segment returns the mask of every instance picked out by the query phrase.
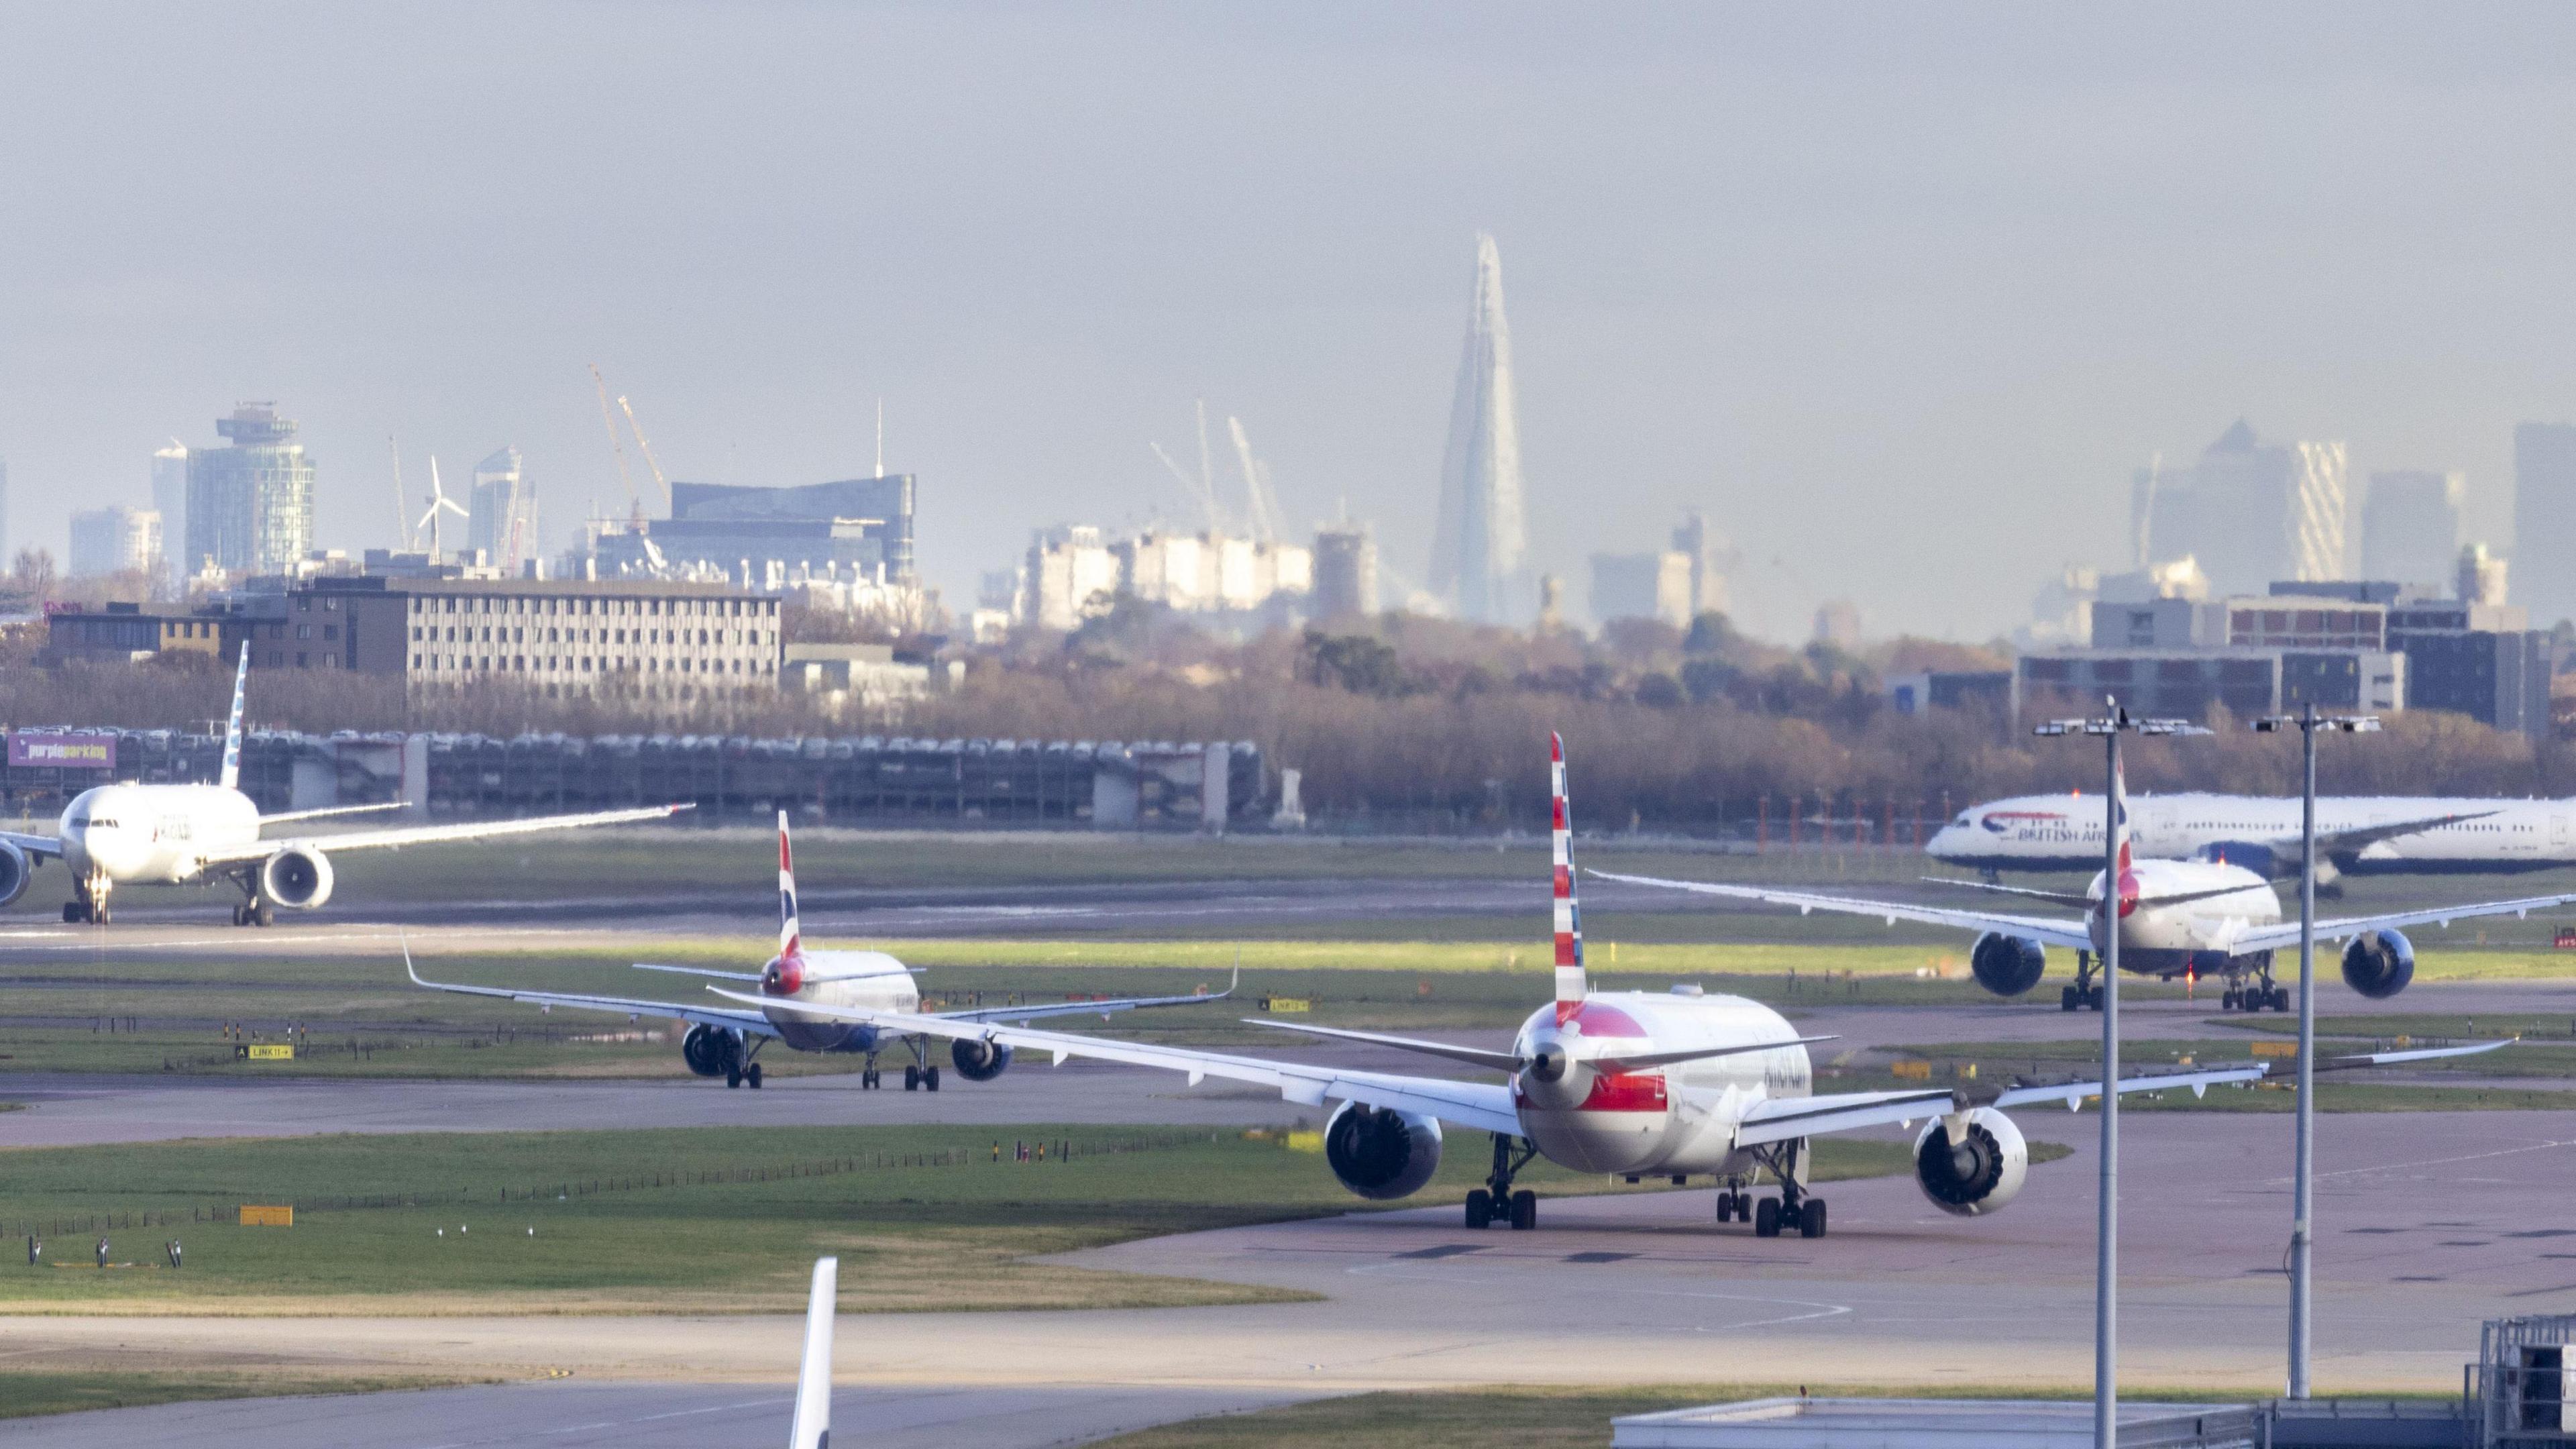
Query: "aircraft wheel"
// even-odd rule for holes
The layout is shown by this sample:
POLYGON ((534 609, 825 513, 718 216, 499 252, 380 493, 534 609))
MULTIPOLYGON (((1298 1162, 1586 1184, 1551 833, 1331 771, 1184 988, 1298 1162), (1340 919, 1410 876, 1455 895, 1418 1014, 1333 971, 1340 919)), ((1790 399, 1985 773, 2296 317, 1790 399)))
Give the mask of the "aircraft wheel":
POLYGON ((106 904, 102 903, 92 907, 89 913, 91 923, 103 926, 109 924, 111 919, 111 913, 106 904))
POLYGON ((940 1089, 940 1069, 934 1065, 923 1069, 923 1085, 925 1090, 935 1092, 940 1089))
POLYGON ((726 1084, 729 1089, 741 1088, 744 1078, 742 1071, 737 1068, 729 1068, 726 1073, 726 1084))
POLYGON ((62 920, 66 923, 79 923, 84 919, 85 913, 81 902, 76 901, 66 901, 62 908, 62 920))
POLYGON ((904 1089, 908 1092, 920 1090, 922 1070, 916 1065, 906 1065, 904 1072, 904 1089))
POLYGON ((2273 1009, 2278 1012, 2286 1012, 2290 1010, 2292 1005, 2290 995, 2286 987, 2276 987, 2273 992, 2273 1009))
POLYGON ((1778 1199, 1764 1198, 1756 1204, 1753 1216, 1753 1227, 1755 1236, 1765 1238, 1777 1237, 1781 1230, 1781 1211, 1778 1199))
POLYGON ((1464 1207, 1464 1226, 1470 1230, 1484 1230, 1490 1223, 1493 1216, 1493 1206, 1491 1194, 1485 1189, 1473 1189, 1467 1194, 1464 1207))
POLYGON ((2065 1012, 2073 1012, 2079 1009, 2078 989, 2070 984, 2061 988, 2061 1010, 2065 1012))
POLYGON ((1827 1206, 1823 1200, 1811 1198, 1804 1204, 1800 1215, 1799 1230, 1802 1237, 1811 1239, 1825 1237, 1827 1230, 1827 1206))
POLYGON ((1510 1202, 1510 1225, 1513 1230, 1532 1230, 1536 1227, 1537 1200, 1533 1190, 1520 1190, 1512 1195, 1510 1202))
POLYGON ((861 1085, 862 1090, 874 1090, 878 1087, 877 1074, 874 1070, 863 1070, 861 1085))
POLYGON ((755 1062, 747 1066, 744 1071, 744 1080, 751 1089, 757 1090, 763 1087, 764 1074, 761 1065, 755 1062))
POLYGON ((253 925, 263 928, 273 926, 274 914, 271 905, 265 900, 254 903, 250 908, 250 918, 253 925))

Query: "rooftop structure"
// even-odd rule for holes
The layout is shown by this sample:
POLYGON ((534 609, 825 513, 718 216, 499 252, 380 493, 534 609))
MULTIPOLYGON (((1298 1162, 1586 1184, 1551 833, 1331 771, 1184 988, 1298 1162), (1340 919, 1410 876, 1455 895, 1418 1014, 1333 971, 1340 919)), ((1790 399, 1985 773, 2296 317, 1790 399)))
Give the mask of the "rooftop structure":
POLYGON ((187 456, 186 557, 189 572, 208 566, 229 573, 285 573, 312 549, 314 466, 295 440, 296 424, 278 415, 273 402, 240 403, 231 416, 216 423, 217 430, 232 446, 191 451, 187 456))
POLYGON ((2334 579, 2347 573, 2346 452, 2342 442, 2266 443, 2240 418, 2188 467, 2141 469, 2135 484, 2133 555, 2138 562, 2193 556, 2218 593, 2252 593, 2272 579, 2334 579))

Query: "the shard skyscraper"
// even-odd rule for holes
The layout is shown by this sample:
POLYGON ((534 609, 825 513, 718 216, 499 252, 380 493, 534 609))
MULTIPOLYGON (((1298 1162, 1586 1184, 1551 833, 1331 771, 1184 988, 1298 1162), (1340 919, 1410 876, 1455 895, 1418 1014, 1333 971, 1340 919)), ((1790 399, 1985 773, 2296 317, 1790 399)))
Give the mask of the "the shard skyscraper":
POLYGON ((1525 625, 1533 608, 1527 564, 1527 527, 1508 326, 1505 318, 1498 251, 1492 236, 1480 234, 1472 310, 1464 345, 1444 463, 1430 579, 1432 590, 1450 603, 1460 619, 1487 623, 1525 625))

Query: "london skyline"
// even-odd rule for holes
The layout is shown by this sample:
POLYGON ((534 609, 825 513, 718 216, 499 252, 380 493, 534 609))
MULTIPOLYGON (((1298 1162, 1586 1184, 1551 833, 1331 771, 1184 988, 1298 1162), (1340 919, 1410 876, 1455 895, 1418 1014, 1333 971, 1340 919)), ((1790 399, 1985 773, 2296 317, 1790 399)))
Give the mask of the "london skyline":
POLYGON ((2463 470, 2471 538, 2510 540, 2513 425, 2576 415, 2576 364, 2556 350, 2576 300, 2551 247, 2570 204, 2541 182, 2576 141, 2576 106, 2553 84, 2576 39, 2557 11, 2506 6, 2463 26, 2398 9, 2240 12, 2212 5, 2106 18, 1987 6, 1946 13, 1640 9, 1612 28, 1537 8, 1214 16, 1162 7, 963 16, 912 8, 645 9, 603 28, 579 6, 471 7, 363 20, 319 7, 107 6, 74 15, 12 6, 4 158, 20 205, 0 230, 18 285, 0 305, 0 451, 10 461, 13 541, 59 541, 71 501, 148 503, 149 456, 175 432, 196 447, 237 400, 272 397, 303 424, 317 471, 317 542, 346 549, 390 542, 394 501, 384 436, 455 467, 515 443, 546 488, 548 529, 621 502, 585 365, 631 396, 673 477, 794 484, 865 473, 883 396, 890 468, 922 477, 923 569, 956 607, 1041 524, 1187 516, 1148 447, 1196 397, 1244 420, 1298 528, 1350 506, 1407 573, 1427 565, 1460 331, 1458 277, 1480 230, 1508 254, 1533 562, 1578 595, 1588 554, 1651 548, 1693 507, 1743 551, 1734 593, 1749 627, 1794 637, 1822 599, 1856 599, 1871 630, 1981 639, 2008 630, 2059 564, 2122 562, 2129 477, 2154 454, 2189 454, 2240 415, 2268 437, 2345 441, 2350 471, 2463 470))

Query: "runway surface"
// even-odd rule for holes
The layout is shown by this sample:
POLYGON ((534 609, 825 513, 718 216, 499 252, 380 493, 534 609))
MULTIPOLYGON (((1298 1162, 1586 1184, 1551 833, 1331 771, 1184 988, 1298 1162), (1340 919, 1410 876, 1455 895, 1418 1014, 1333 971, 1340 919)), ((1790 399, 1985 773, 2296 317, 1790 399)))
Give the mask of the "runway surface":
MULTIPOLYGON (((1825 1240, 1757 1240, 1741 1225, 1715 1226, 1709 1191, 1544 1201, 1537 1232, 1465 1232, 1452 1208, 1373 1213, 1164 1238, 1068 1256, 1077 1265, 1308 1288, 1327 1296, 1315 1303, 1152 1311, 926 1314, 845 1323, 837 1357, 843 1383, 885 1387, 1094 1385, 1321 1392, 1494 1383, 2080 1384, 2091 1371, 2095 1116, 2024 1113, 2030 1135, 2076 1146, 2073 1157, 2034 1168, 2022 1198, 1996 1216, 1960 1220, 1930 1208, 1907 1177, 1826 1186, 1834 1230, 1825 1240)), ((2556 1113, 2334 1115, 2320 1130, 2317 1373, 2326 1391, 2453 1390, 2489 1316, 2576 1310, 2576 1228, 2565 1220, 2576 1128, 2556 1113)), ((2288 1118, 2135 1113, 2124 1124, 2123 1382, 2250 1393, 2275 1391, 2282 1369, 2290 1123, 2288 1118)), ((798 1324, 777 1318, 394 1319, 0 1318, 0 1354, 144 1352, 218 1364, 253 1340, 263 1364, 411 1372, 784 1381, 798 1324)))
MULTIPOLYGON (((196 1403, 0 1422, 0 1445, 8 1449, 123 1449, 142 1444, 186 1444, 195 1449, 455 1449, 503 1445, 616 1446, 620 1449, 701 1449, 712 1443, 767 1446, 787 1441, 792 1403, 790 1392, 735 1384, 589 1383, 560 1381, 381 1394, 196 1403)), ((1306 1396, 1291 1390, 1050 1386, 1024 1389, 839 1390, 834 1396, 833 1433, 840 1441, 883 1449, 1024 1449, 1083 1442, 1175 1420, 1260 1407, 1306 1396)))

